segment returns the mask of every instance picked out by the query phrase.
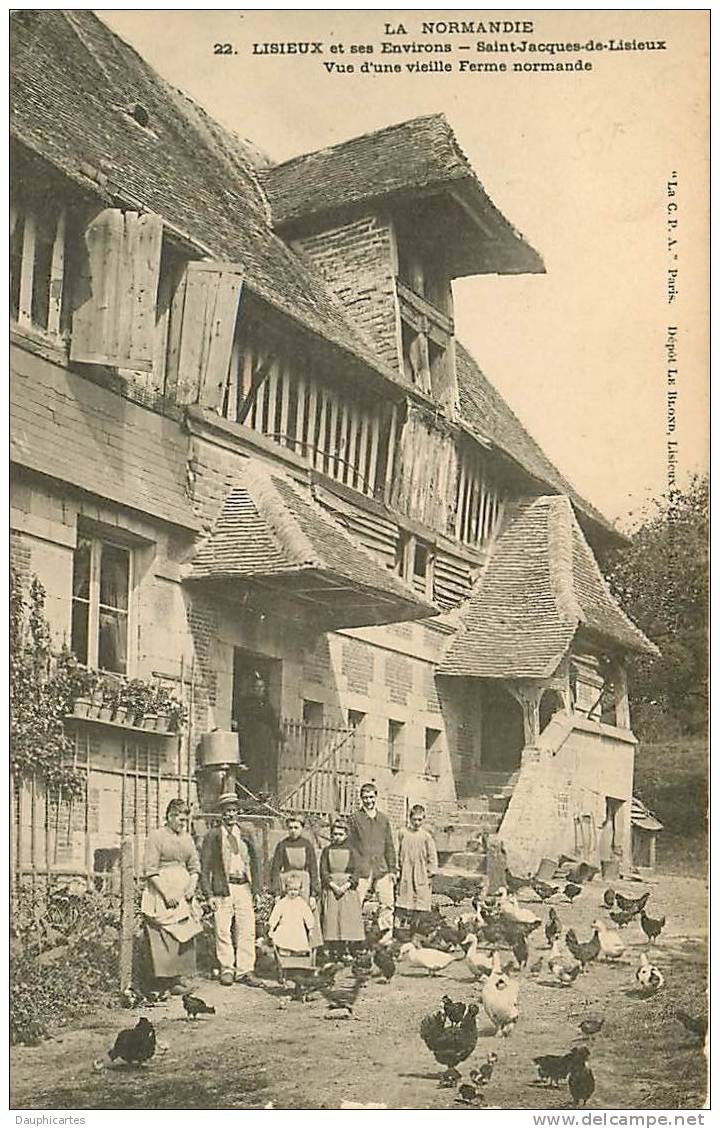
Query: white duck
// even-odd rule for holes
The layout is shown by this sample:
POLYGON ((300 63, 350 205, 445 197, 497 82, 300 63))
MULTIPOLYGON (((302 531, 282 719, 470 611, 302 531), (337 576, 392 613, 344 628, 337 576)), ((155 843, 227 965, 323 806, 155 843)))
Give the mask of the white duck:
POLYGON ((493 970, 493 961, 491 956, 482 952, 478 948, 478 939, 475 934, 469 933, 461 943, 463 948, 466 948, 465 963, 475 978, 486 978, 493 970))
POLYGON ((665 981, 664 976, 656 966, 650 963, 648 954, 644 952, 640 954, 640 964, 636 972, 636 979, 641 988, 648 994, 653 994, 660 990, 664 985, 665 981))
POLYGON ((425 969, 430 976, 434 976, 448 966, 452 962, 463 959, 464 955, 453 952, 446 952, 434 949, 418 947, 412 942, 406 942, 400 947, 399 954, 400 959, 406 958, 411 965, 425 969))
POLYGON ((520 907, 518 903, 516 895, 509 895, 505 887, 501 887, 498 891, 498 904, 500 913, 509 919, 522 924, 533 924, 540 921, 532 911, 520 907))
POLYGON ((597 918, 592 924, 592 928, 598 930, 598 938, 600 943, 601 953, 607 960, 616 960, 620 958, 626 949, 618 931, 597 918))
POLYGON ((519 978, 511 977, 502 972, 498 953, 494 952, 492 958, 492 970, 482 986, 481 997, 482 1006, 496 1029, 496 1033, 506 1037, 511 1034, 519 1017, 518 999, 520 984, 519 978))

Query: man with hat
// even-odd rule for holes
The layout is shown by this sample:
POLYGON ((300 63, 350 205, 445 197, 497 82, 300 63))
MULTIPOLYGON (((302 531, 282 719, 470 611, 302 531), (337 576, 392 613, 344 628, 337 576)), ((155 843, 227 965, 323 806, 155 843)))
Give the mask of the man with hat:
POLYGON ((253 974, 255 965, 255 919, 253 895, 260 892, 259 864, 256 851, 251 839, 241 833, 238 824, 240 812, 236 791, 228 791, 219 796, 218 805, 221 815, 221 824, 208 832, 203 841, 201 853, 201 884, 214 915, 217 959, 220 967, 220 983, 227 986, 239 981, 254 987, 259 985, 253 974), (233 922, 235 926, 235 943, 233 946, 233 922))

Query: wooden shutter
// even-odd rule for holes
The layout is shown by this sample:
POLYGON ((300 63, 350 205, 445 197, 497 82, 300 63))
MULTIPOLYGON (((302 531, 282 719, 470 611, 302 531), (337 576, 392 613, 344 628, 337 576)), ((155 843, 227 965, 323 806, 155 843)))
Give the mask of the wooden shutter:
POLYGON ((196 403, 220 413, 229 376, 229 370, 242 285, 242 268, 238 264, 209 262, 191 262, 187 264, 182 293, 177 296, 182 307, 179 349, 176 362, 177 366, 176 399, 179 404, 196 403))
POLYGON ((93 218, 84 233, 86 255, 80 269, 78 296, 80 301, 73 314, 70 357, 73 361, 151 372, 153 361, 155 316, 162 245, 162 221, 159 216, 106 208, 93 218))

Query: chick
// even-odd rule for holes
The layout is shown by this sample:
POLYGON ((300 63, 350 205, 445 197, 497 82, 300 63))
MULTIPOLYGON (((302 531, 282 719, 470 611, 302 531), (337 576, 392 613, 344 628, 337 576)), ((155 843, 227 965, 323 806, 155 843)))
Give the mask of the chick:
POLYGON ((535 1057, 533 1061, 538 1070, 538 1080, 543 1083, 547 1082, 552 1086, 559 1087, 559 1083, 567 1079, 574 1061, 572 1052, 564 1055, 543 1055, 535 1057))
POLYGON ((584 1036, 591 1037, 596 1034, 602 1029, 604 1022, 604 1017, 588 1016, 578 1024, 579 1029, 584 1036))
POLYGON ((635 974, 637 982, 646 995, 653 995, 663 987, 665 982, 663 975, 655 965, 651 964, 647 953, 641 953, 640 963, 635 974))
POLYGON ((498 1059, 497 1054, 491 1051, 487 1054, 485 1062, 481 1066, 474 1070, 470 1071, 470 1079, 478 1086, 484 1087, 490 1082, 495 1064, 498 1059))

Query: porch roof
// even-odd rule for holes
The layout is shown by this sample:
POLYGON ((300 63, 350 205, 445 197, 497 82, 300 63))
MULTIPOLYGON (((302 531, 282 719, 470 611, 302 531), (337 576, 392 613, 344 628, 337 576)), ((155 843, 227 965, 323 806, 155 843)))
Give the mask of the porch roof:
POLYGON ((239 584, 251 584, 276 599, 284 595, 302 603, 317 621, 319 616, 325 628, 357 627, 437 616, 439 610, 376 561, 347 531, 314 501, 308 488, 293 478, 249 459, 239 482, 230 489, 212 533, 200 547, 193 560, 189 581, 210 583, 232 593, 239 584))
POLYGON ((633 795, 631 803, 631 825, 650 832, 658 832, 664 829, 664 825, 656 818, 639 798, 633 795))
POLYGON ((491 556, 485 572, 465 606, 458 631, 439 666, 437 673, 456 676, 496 678, 548 678, 556 669, 579 628, 584 628, 620 649, 655 655, 659 651, 623 612, 611 594, 576 519, 569 499, 562 494, 526 500, 515 506, 491 556))

